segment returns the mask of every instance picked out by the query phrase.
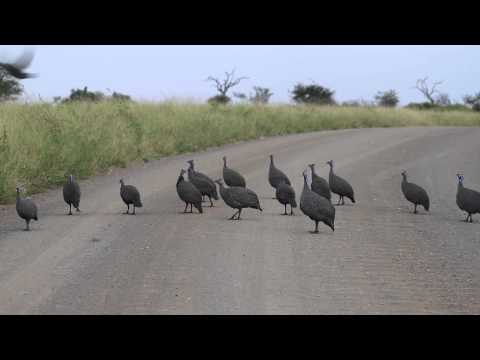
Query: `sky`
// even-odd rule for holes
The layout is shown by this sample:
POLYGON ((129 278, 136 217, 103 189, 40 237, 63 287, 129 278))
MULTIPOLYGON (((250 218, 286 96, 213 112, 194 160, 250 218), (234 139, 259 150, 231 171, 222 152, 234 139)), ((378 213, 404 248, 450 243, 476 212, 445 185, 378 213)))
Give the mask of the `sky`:
POLYGON ((0 61, 14 60, 27 47, 35 50, 35 57, 28 71, 39 74, 37 78, 22 80, 26 99, 33 101, 40 99, 50 101, 56 96, 69 96, 71 88, 82 88, 86 86, 93 91, 101 91, 108 94, 114 91, 130 95, 133 99, 141 101, 161 101, 170 99, 204 101, 217 93, 212 83, 205 81, 208 76, 223 78, 225 72, 234 69, 237 76, 248 76, 229 95, 235 92, 251 93, 254 86, 269 87, 274 94, 270 100, 274 103, 290 103, 290 92, 296 83, 316 83, 334 90, 336 101, 359 100, 372 100, 377 92, 393 89, 398 92, 401 105, 416 101, 423 101, 423 97, 414 87, 417 79, 428 76, 431 81, 444 81, 438 88, 440 92, 449 94, 453 101, 460 101, 464 95, 480 92, 480 46, 373 46, 367 45, 347 46, 317 45, 313 46, 225 45, 166 46, 161 45, 143 46, 123 46, 37 45, 33 46, 17 45, 0 45, 0 61))

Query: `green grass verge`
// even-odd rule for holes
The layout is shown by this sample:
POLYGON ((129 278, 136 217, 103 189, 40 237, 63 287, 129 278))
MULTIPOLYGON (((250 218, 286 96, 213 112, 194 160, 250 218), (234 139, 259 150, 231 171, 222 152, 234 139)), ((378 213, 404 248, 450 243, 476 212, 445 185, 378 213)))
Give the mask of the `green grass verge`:
POLYGON ((73 103, 61 105, 43 104, 0 104, 0 203, 9 203, 14 199, 16 183, 23 184, 29 194, 63 183, 65 173, 72 173, 81 179, 115 166, 123 167, 133 160, 144 158, 152 159, 260 137, 334 129, 380 127, 421 126, 480 126, 480 113, 461 111, 422 111, 403 109, 293 106, 285 105, 256 107, 251 105, 217 106, 169 103, 154 104, 111 102, 96 103, 73 103))

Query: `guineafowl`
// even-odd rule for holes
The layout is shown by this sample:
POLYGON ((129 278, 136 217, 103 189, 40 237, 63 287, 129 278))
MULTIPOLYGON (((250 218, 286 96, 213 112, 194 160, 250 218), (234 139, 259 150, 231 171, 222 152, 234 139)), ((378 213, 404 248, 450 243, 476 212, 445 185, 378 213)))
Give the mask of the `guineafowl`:
POLYGON ((194 166, 194 161, 189 159, 188 164, 189 162, 188 175, 189 181, 193 183, 197 189, 201 192, 202 196, 206 195, 209 199, 212 207, 214 206, 211 198, 218 200, 218 195, 216 186, 212 179, 206 175, 202 173, 195 171, 194 166))
POLYGON ((244 178, 241 174, 227 166, 227 159, 225 155, 223 158, 224 163, 223 172, 223 178, 226 184, 226 185, 231 186, 246 187, 246 182, 244 178))
POLYGON ((33 51, 26 51, 13 63, 0 63, 0 69, 4 69, 9 75, 18 79, 22 79, 33 78, 37 76, 34 74, 25 73, 24 70, 29 67, 33 59, 34 55, 33 51))
POLYGON ((69 206, 69 214, 67 215, 72 215, 72 204, 75 208, 78 213, 80 211, 79 206, 80 202, 81 194, 80 188, 78 183, 75 179, 73 175, 69 175, 67 180, 63 187, 63 194, 64 200, 69 206))
POLYGON ((253 191, 247 188, 239 187, 230 187, 228 188, 224 187, 222 180, 220 179, 214 181, 219 184, 220 190, 220 194, 225 203, 230 207, 239 210, 231 216, 228 220, 235 220, 235 216, 238 214, 236 220, 241 220, 240 218, 241 212, 243 208, 253 208, 258 210, 263 211, 260 204, 258 197, 253 191))
POLYGON ((330 167, 329 178, 329 186, 332 192, 340 196, 337 205, 340 205, 340 200, 342 205, 344 205, 344 197, 349 198, 355 204, 354 193, 352 186, 344 179, 334 174, 333 167, 333 160, 327 161, 327 163, 330 167))
POLYGON ((120 194, 122 199, 127 206, 127 211, 123 214, 129 214, 129 206, 133 204, 133 213, 130 215, 135 215, 135 208, 138 207, 143 207, 143 205, 141 201, 140 194, 138 190, 135 186, 131 185, 125 185, 123 179, 120 179, 120 183, 121 185, 120 190, 120 194))
POLYGON ((269 176, 268 180, 269 180, 270 185, 276 190, 277 186, 281 183, 283 182, 287 184, 287 185, 291 185, 291 183, 287 176, 280 170, 279 169, 275 167, 274 162, 273 155, 270 155, 269 176))
POLYGON ((302 174, 304 178, 304 184, 300 200, 300 208, 303 213, 308 217, 315 222, 315 230, 310 233, 319 233, 318 226, 319 222, 323 222, 324 224, 328 226, 334 231, 335 209, 331 203, 325 198, 312 191, 309 187, 307 181, 307 174, 306 169, 302 174))
POLYGON ((403 170, 401 174, 403 178, 401 185, 401 189, 406 199, 410 202, 414 204, 414 213, 417 214, 417 205, 422 205, 426 211, 429 211, 429 198, 426 191, 421 187, 413 183, 407 181, 407 172, 403 170))
POLYGON ((458 182, 457 192, 456 197, 456 202, 459 208, 464 211, 468 214, 464 222, 468 222, 468 219, 470 219, 470 222, 473 222, 472 218, 472 214, 480 213, 480 192, 471 189, 465 188, 463 184, 464 178, 462 174, 457 174, 458 182))
POLYGON ((186 213, 188 205, 190 205, 190 213, 193 213, 192 205, 195 206, 199 213, 203 213, 202 204, 202 196, 199 190, 190 182, 185 181, 183 176, 186 171, 182 168, 177 181, 176 186, 177 192, 181 200, 185 202, 186 206, 185 205, 184 213, 186 213))
POLYGON ((31 198, 26 198, 22 199, 20 196, 20 189, 18 186, 16 189, 16 207, 17 213, 20 217, 26 221, 26 225, 25 232, 30 230, 29 224, 32 219, 38 222, 37 207, 31 198))
POLYGON ((291 208, 291 210, 290 215, 294 215, 293 211, 294 210, 292 209, 297 207, 295 191, 294 191, 293 187, 283 182, 277 186, 276 193, 276 198, 281 204, 285 206, 285 212, 281 215, 288 215, 287 212, 287 204, 289 204, 291 208))
POLYGON ((331 202, 331 194, 330 187, 327 181, 323 178, 317 175, 315 171, 315 164, 309 164, 311 165, 307 165, 311 168, 312 181, 311 182, 311 190, 320 195, 324 197, 331 202))

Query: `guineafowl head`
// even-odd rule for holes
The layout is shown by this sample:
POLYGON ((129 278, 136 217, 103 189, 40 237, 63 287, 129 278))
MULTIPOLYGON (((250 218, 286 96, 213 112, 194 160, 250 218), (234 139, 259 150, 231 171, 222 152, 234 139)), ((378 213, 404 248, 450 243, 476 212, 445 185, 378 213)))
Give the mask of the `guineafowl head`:
POLYGON ((224 163, 224 167, 228 166, 227 165, 227 160, 226 156, 223 156, 222 159, 224 163))
POLYGON ((270 155, 269 155, 271 163, 273 164, 274 158, 273 159, 273 154, 272 154, 270 155))
POLYGON ((463 184, 464 178, 464 176, 462 174, 458 173, 457 172, 457 177, 460 184, 463 184))
POLYGON ((121 185, 124 185, 124 181, 122 177, 119 182, 121 185))
POLYGON ((186 170, 182 168, 180 172, 180 176, 183 176, 186 172, 186 170))
POLYGON ((407 174, 406 170, 403 170, 401 173, 402 176, 405 181, 407 180, 407 174))
POLYGON ((190 166, 190 168, 194 169, 194 160, 188 160, 187 162, 190 166))
POLYGON ((330 160, 325 163, 328 164, 332 169, 333 167, 333 160, 330 160))

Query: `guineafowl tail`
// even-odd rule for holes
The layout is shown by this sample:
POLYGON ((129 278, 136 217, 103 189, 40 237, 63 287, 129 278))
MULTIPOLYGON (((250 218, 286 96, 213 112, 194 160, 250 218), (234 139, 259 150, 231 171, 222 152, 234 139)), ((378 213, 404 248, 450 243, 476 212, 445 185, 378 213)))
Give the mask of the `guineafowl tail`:
POLYGON ((430 205, 428 200, 423 206, 426 211, 429 211, 429 205, 430 205))
POLYGON ((355 203, 356 202, 354 198, 354 196, 348 198, 353 202, 351 203, 355 203))
POLYGON ((136 201, 134 204, 135 207, 139 207, 139 208, 143 207, 143 205, 141 201, 136 201))
POLYGON ((35 216, 34 219, 36 221, 38 221, 38 216, 35 216))

